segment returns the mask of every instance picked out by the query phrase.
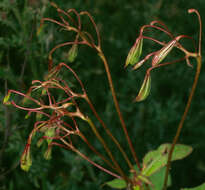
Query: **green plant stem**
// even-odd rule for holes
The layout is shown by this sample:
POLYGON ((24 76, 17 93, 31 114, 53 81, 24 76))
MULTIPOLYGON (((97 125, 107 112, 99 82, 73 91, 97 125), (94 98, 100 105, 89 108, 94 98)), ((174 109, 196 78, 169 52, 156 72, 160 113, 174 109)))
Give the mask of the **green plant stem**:
POLYGON ((191 91, 186 105, 185 110, 182 117, 177 129, 177 131, 172 143, 172 145, 169 152, 168 157, 167 165, 166 170, 165 177, 164 181, 163 190, 166 190, 167 188, 167 184, 169 171, 171 164, 171 160, 174 148, 177 142, 183 126, 185 120, 190 107, 195 90, 198 82, 199 74, 200 76, 201 66, 201 58, 200 54, 197 58, 196 56, 197 63, 197 67, 195 76, 191 91))
POLYGON ((96 167, 105 172, 115 177, 120 179, 122 177, 120 176, 119 176, 116 174, 104 168, 98 164, 89 159, 89 158, 78 150, 72 145, 70 144, 62 138, 60 140, 68 147, 65 147, 73 151, 78 154, 78 155, 86 160, 96 167))
POLYGON ((84 142, 86 142, 86 143, 91 150, 96 154, 109 166, 113 169, 115 169, 115 168, 112 163, 108 160, 101 154, 91 145, 83 134, 79 131, 79 133, 78 131, 79 135, 84 142))
POLYGON ((102 144, 104 147, 106 151, 110 157, 115 166, 116 171, 120 172, 119 173, 123 178, 124 179, 127 181, 128 181, 128 179, 124 172, 122 170, 112 154, 110 150, 101 136, 97 130, 97 129, 91 119, 87 118, 86 120, 91 128, 98 139, 102 144))
POLYGON ((121 124, 127 140, 128 142, 129 147, 131 151, 133 157, 139 169, 140 169, 140 164, 137 158, 136 153, 134 149, 133 145, 130 138, 128 134, 127 128, 122 115, 116 95, 114 88, 114 87, 111 76, 108 64, 106 59, 101 49, 99 48, 97 48, 97 50, 99 54, 99 55, 102 60, 103 61, 107 76, 109 84, 113 98, 116 110, 118 114, 121 124))
POLYGON ((89 98, 88 99, 87 93, 85 97, 85 98, 94 114, 105 130, 106 132, 110 137, 116 145, 122 154, 128 165, 130 169, 133 169, 133 166, 130 161, 128 157, 123 149, 117 140, 112 134, 109 129, 108 129, 103 121, 98 114, 89 98))

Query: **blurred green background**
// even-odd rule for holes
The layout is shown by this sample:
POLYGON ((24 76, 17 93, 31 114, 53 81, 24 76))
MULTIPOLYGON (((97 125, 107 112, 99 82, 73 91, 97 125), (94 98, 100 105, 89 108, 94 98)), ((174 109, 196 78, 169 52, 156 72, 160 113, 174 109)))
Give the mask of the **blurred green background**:
MULTIPOLYGON (((141 26, 157 19, 163 21, 175 35, 182 34, 190 35, 197 40, 198 34, 198 25, 197 16, 187 14, 187 9, 195 8, 200 12, 203 24, 205 16, 205 0, 190 1, 186 0, 126 0, 63 0, 59 1, 55 0, 59 7, 66 10, 73 7, 79 11, 87 10, 93 15, 101 33, 103 50, 108 60, 117 94, 126 123, 137 154, 140 160, 147 151, 157 148, 162 143, 171 142, 175 134, 177 126, 183 111, 193 79, 196 66, 195 60, 191 60, 193 70, 183 62, 156 70, 152 74, 152 86, 151 93, 147 100, 141 103, 132 103, 137 94, 146 71, 146 66, 134 72, 129 68, 125 70, 124 66, 126 57, 137 36, 141 26)), ((56 147, 50 161, 43 160, 43 150, 32 147, 33 164, 28 174, 19 168, 19 159, 26 143, 26 140, 35 120, 33 118, 26 120, 24 118, 26 113, 20 110, 0 104, 0 190, 40 189, 45 190, 83 190, 111 189, 102 185, 105 181, 113 179, 112 177, 100 171, 73 153, 56 147)), ((33 79, 42 79, 48 68, 48 53, 56 44, 69 40, 70 34, 60 30, 58 26, 47 22, 41 35, 37 37, 36 33, 41 18, 48 17, 57 18, 56 10, 50 6, 48 0, 0 0, 0 95, 1 103, 8 89, 13 89, 25 92, 29 87, 33 79)), ((171 172, 173 185, 168 190, 175 190, 185 187, 194 187, 205 181, 205 130, 204 126, 205 120, 205 90, 204 86, 205 80, 204 66, 202 70, 195 96, 181 135, 179 142, 192 146, 194 150, 192 154, 182 161, 177 161, 172 164, 171 172)), ((114 107, 103 65, 92 49, 82 47, 79 51, 79 55, 76 61, 70 65, 77 72, 84 83, 90 97, 100 115, 125 149, 129 156, 131 156, 114 107)), ((69 47, 58 50, 54 60, 55 64, 62 61, 67 62, 66 57, 69 47)), ((117 159, 125 170, 122 157, 102 130, 102 134, 114 152, 117 159)), ((81 127, 98 150, 104 152, 103 147, 92 138, 93 134, 86 130, 87 125, 81 127)), ((153 43, 146 41, 144 46, 143 55, 156 50, 157 46, 153 43)), ((104 163, 83 145, 78 148, 99 163, 104 163)), ((161 40, 167 40, 161 33, 149 32, 150 35, 161 40)), ((177 51, 173 51, 170 60, 178 59, 181 54, 177 51)), ((184 40, 183 43, 190 51, 192 47, 189 40, 184 40)), ((202 55, 205 55, 204 47, 202 42, 202 55)))

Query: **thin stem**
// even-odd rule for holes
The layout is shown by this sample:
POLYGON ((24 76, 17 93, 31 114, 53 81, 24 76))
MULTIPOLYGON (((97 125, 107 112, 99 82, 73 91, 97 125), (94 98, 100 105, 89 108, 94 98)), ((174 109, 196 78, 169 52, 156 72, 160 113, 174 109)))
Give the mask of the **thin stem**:
POLYGON ((102 144, 104 147, 106 151, 110 157, 115 166, 115 169, 119 172, 122 177, 123 175, 123 178, 127 180, 128 179, 122 170, 112 154, 110 150, 101 136, 98 132, 97 129, 93 123, 91 119, 87 118, 86 120, 93 131, 98 139, 102 144))
POLYGON ((202 26, 201 17, 199 13, 196 9, 190 9, 189 8, 188 13, 196 13, 197 17, 198 15, 199 27, 199 40, 198 44, 199 42, 198 49, 198 53, 200 57, 201 55, 201 47, 202 33, 202 26))
POLYGON ((121 124, 127 140, 128 142, 129 147, 131 151, 133 157, 139 169, 140 169, 140 164, 137 158, 136 153, 133 146, 130 138, 128 134, 127 128, 122 115, 116 95, 114 88, 114 87, 111 76, 108 64, 106 59, 101 49, 99 47, 97 50, 99 53, 99 55, 102 60, 103 61, 107 76, 109 84, 113 98, 116 110, 118 114, 121 124))
POLYGON ((78 135, 79 133, 79 135, 82 139, 94 153, 98 155, 103 161, 113 169, 115 169, 112 163, 108 160, 94 148, 89 142, 83 134, 79 131, 78 135))
POLYGON ((117 140, 112 134, 109 129, 108 129, 103 121, 98 114, 89 98, 88 99, 87 93, 85 97, 85 98, 94 114, 105 130, 106 132, 110 137, 116 145, 122 154, 128 165, 130 169, 133 169, 133 167, 128 157, 123 149, 117 140))
POLYGON ((98 164, 89 159, 88 157, 79 151, 74 147, 63 139, 61 138, 60 140, 67 146, 66 148, 70 149, 86 160, 96 167, 105 172, 117 178, 121 179, 121 176, 118 175, 104 168, 98 164))
POLYGON ((64 66, 68 69, 69 69, 69 71, 73 73, 74 77, 76 78, 80 85, 83 91, 84 95, 82 97, 86 100, 94 114, 105 130, 107 134, 108 134, 119 149, 122 154, 124 158, 128 164, 131 170, 133 167, 129 159, 121 146, 117 140, 112 134, 106 126, 105 124, 98 114, 89 98, 87 94, 83 84, 82 82, 76 73, 67 65, 63 63, 61 63, 60 62, 59 67, 64 66))
POLYGON ((101 47, 101 39, 99 31, 97 26, 92 16, 86 11, 82 11, 81 13, 80 11, 80 15, 87 15, 91 21, 95 29, 97 36, 98 42, 97 46, 100 47, 101 47))
POLYGON ((192 100, 197 84, 200 73, 201 67, 201 56, 199 56, 196 58, 197 62, 197 68, 194 80, 190 94, 186 105, 185 110, 182 117, 177 129, 176 135, 175 136, 171 147, 168 155, 168 159, 167 164, 165 176, 163 188, 163 190, 166 190, 167 188, 167 184, 169 171, 171 164, 171 160, 174 148, 176 144, 180 134, 185 120, 191 104, 192 100))

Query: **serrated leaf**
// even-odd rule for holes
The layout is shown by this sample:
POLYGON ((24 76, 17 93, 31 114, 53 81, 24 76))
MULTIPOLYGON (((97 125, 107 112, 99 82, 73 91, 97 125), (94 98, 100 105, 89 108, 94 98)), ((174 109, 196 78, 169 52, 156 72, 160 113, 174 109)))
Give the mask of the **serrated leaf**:
POLYGON ((127 185, 125 181, 126 180, 118 179, 114 179, 114 180, 107 182, 106 181, 106 185, 110 186, 110 187, 118 189, 122 189, 127 187, 127 185))
POLYGON ((205 190, 205 183, 204 183, 199 186, 191 188, 184 188, 180 190, 205 190))
MULTIPOLYGON (((156 172, 161 168, 166 165, 168 157, 168 154, 171 147, 171 144, 162 144, 157 150, 148 152, 143 159, 143 168, 142 174, 146 176, 149 176, 156 172)), ((192 147, 186 145, 178 144, 176 144, 174 149, 171 162, 172 161, 182 159, 187 156, 192 152, 192 147)))

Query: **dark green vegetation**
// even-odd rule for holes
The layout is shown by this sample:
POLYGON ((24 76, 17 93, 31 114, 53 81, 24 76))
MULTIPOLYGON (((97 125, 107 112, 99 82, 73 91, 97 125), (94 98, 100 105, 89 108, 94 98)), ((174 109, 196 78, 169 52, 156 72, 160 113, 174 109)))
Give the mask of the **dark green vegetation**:
MULTIPOLYGON (((178 0, 172 1, 163 0, 138 2, 134 0, 128 2, 123 0, 113 1, 104 0, 98 1, 88 1, 76 0, 70 1, 64 0, 57 3, 63 9, 74 8, 80 11, 87 10, 93 15, 102 35, 102 46, 109 63, 117 94, 124 117, 137 154, 140 159, 150 150, 155 149, 162 143, 171 142, 175 134, 177 125, 183 111, 194 75, 195 61, 193 62, 194 68, 187 68, 186 64, 180 63, 153 72, 151 95, 142 103, 131 103, 137 94, 144 77, 146 66, 135 72, 123 69, 128 52, 138 34, 139 27, 155 19, 159 19, 166 23, 170 30, 176 34, 188 34, 197 39, 198 23, 194 17, 187 14, 187 8, 196 8, 200 12, 203 24, 205 4, 203 0, 187 1, 178 0)), ((29 132, 32 127, 35 118, 24 119, 25 112, 1 105, 0 112, 0 119, 1 123, 0 130, 0 189, 39 189, 48 190, 53 189, 57 190, 66 189, 72 190, 85 189, 98 189, 103 182, 113 179, 108 175, 103 173, 73 153, 55 147, 53 154, 53 158, 49 161, 44 160, 41 152, 36 147, 32 147, 33 165, 28 173, 21 171, 18 165, 20 157, 25 145, 29 132)), ((59 43, 70 39, 67 32, 59 31, 59 27, 48 22, 39 38, 35 35, 42 17, 50 17, 55 18, 56 11, 45 0, 40 3, 34 0, 17 2, 10 0, 5 0, 0 3, 0 70, 1 100, 9 88, 25 92, 33 79, 42 79, 48 67, 48 51, 59 43)), ((203 66, 196 93, 194 97, 190 111, 180 138, 179 143, 190 145, 194 148, 193 153, 184 160, 173 163, 171 172, 173 185, 170 189, 174 190, 183 187, 197 186, 205 180, 205 163, 204 144, 205 130, 202 126, 205 122, 204 98, 205 92, 204 86, 205 78, 203 66)), ((77 60, 69 65, 78 73, 98 111, 113 133, 131 156, 116 114, 110 92, 102 63, 92 50, 85 48, 80 48, 77 60)), ((64 48, 55 53, 55 63, 66 61, 68 48, 64 48)), ((92 154, 80 140, 79 145, 82 152, 86 153, 96 162, 99 158, 92 154)), ((148 40, 146 45, 147 51, 143 49, 143 56, 155 48, 148 40)), ((93 138, 93 143, 98 150, 103 152, 101 145, 93 138)), ((120 153, 116 151, 116 159, 120 162, 122 158, 120 153)), ((110 148, 115 148, 105 133, 104 138, 110 143, 110 148)), ((173 51, 173 60, 180 56, 177 51, 173 51)), ((93 132, 87 132, 87 137, 92 140, 93 132)), ((202 42, 202 57, 205 55, 202 42)), ((86 130, 88 126, 81 126, 82 130, 86 130)), ((184 40, 187 48, 189 41, 184 40)))

